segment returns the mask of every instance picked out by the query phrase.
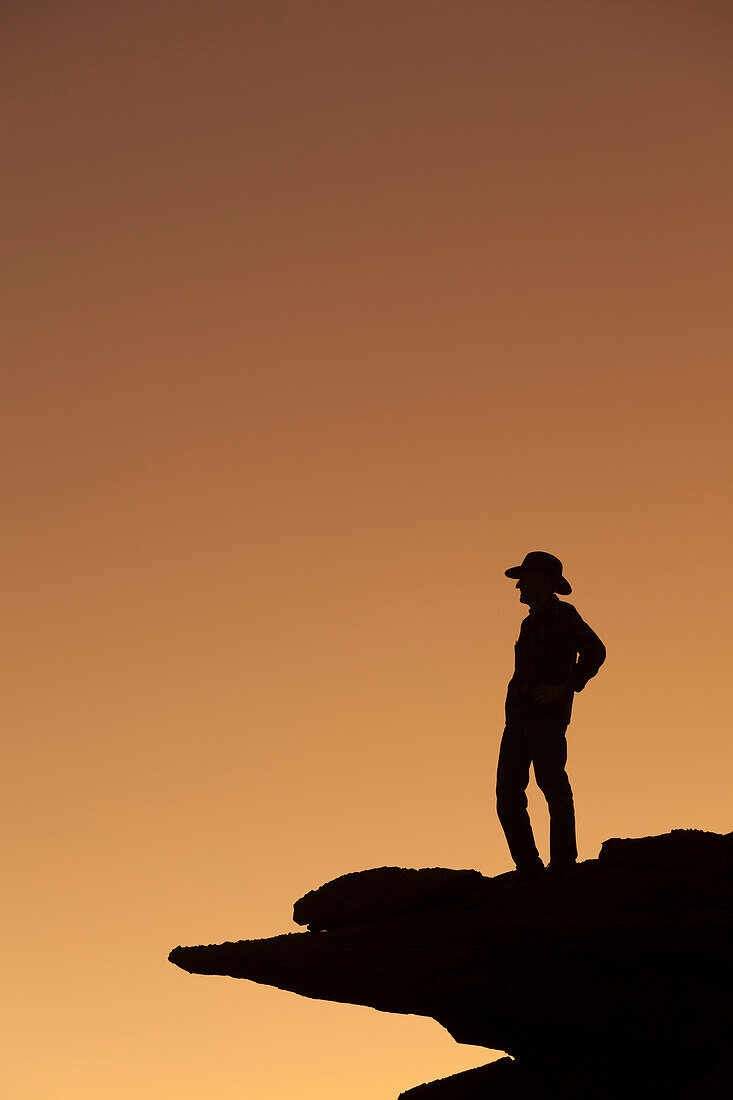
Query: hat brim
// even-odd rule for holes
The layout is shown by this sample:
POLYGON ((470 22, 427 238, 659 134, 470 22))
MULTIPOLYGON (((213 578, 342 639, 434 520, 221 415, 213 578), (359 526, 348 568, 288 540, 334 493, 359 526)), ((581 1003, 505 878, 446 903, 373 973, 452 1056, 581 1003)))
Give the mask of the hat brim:
MULTIPOLYGON (((557 594, 568 595, 572 593, 572 588, 565 578, 561 576, 554 583, 553 589, 557 594)), ((519 579, 523 571, 521 565, 510 568, 505 571, 505 576, 514 579, 519 579)))

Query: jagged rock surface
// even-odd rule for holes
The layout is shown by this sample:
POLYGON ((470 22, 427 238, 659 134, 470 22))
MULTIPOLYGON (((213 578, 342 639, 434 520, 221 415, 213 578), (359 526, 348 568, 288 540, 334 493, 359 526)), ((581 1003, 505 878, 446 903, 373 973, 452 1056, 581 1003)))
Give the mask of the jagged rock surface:
POLYGON ((311 931, 331 930, 369 922, 427 907, 455 902, 482 887, 485 877, 475 870, 455 870, 442 868, 410 869, 395 867, 383 867, 344 875, 306 894, 294 904, 293 917, 295 923, 308 926, 311 931))
POLYGON ((170 960, 190 972, 241 977, 316 998, 367 1005, 387 1011, 433 1016, 459 1041, 505 1051, 514 1057, 408 1091, 409 1100, 465 1100, 475 1097, 518 1100, 655 1097, 666 1100, 716 1097, 729 1079, 733 966, 733 836, 678 829, 664 836, 605 842, 598 859, 585 862, 572 874, 515 884, 511 875, 488 878, 470 870, 381 868, 343 876, 295 902, 296 919, 322 931, 299 932, 269 939, 174 949, 170 960))

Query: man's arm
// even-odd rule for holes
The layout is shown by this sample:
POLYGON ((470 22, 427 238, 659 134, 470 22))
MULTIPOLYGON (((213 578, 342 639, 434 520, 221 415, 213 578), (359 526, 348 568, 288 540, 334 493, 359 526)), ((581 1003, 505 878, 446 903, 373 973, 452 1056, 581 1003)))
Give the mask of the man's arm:
POLYGON ((606 648, 601 640, 582 618, 578 613, 576 627, 576 644, 579 656, 577 663, 573 672, 572 683, 573 688, 576 693, 582 690, 590 679, 596 674, 606 658, 606 648))

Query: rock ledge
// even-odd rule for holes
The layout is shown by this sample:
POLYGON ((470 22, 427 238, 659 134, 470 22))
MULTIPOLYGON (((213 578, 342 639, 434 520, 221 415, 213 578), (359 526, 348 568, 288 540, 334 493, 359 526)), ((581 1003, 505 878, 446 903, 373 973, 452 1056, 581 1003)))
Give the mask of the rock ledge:
POLYGON ((305 895, 294 906, 294 919, 312 930, 266 939, 173 949, 169 960, 191 973, 231 975, 312 997, 434 1017, 458 1041, 505 1051, 513 1057, 402 1093, 405 1100, 589 1100, 649 1100, 720 1100, 733 1097, 731 990, 733 983, 733 836, 678 829, 662 836, 605 841, 597 860, 586 861, 571 873, 518 884, 510 874, 488 878, 473 870, 378 868, 345 875, 305 895))

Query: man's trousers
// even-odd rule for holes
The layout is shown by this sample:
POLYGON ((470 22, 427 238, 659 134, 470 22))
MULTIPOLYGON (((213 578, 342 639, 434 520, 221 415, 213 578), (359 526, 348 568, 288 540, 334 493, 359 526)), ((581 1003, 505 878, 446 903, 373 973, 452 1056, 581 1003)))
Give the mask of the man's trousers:
POLYGON ((541 865, 527 810, 526 789, 528 785, 530 764, 534 766, 535 780, 547 800, 550 817, 550 857, 554 864, 574 861, 577 857, 573 795, 565 767, 567 759, 566 721, 531 715, 508 720, 502 736, 498 765, 496 790, 498 815, 517 869, 532 870, 541 865))

